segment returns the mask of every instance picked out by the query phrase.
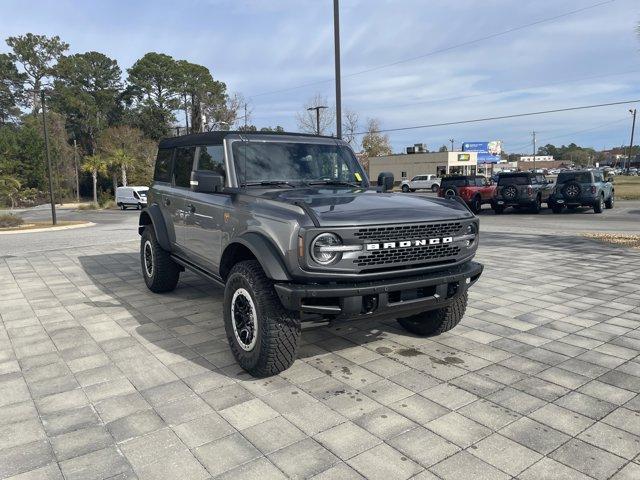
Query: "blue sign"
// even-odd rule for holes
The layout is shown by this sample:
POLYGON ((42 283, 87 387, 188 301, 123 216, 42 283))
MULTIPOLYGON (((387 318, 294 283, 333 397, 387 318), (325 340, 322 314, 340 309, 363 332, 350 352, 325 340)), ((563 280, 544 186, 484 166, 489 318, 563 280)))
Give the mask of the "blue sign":
POLYGON ((463 142, 462 147, 462 151, 469 152, 477 152, 477 164, 492 163, 499 163, 502 149, 502 141, 492 141, 490 142, 463 142))

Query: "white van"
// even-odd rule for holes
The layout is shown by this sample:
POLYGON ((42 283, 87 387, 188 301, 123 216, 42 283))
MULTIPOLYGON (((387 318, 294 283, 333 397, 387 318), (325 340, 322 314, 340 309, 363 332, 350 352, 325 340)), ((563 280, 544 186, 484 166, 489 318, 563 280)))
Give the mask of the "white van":
POLYGON ((124 210, 130 205, 139 209, 147 206, 147 197, 148 187, 142 186, 127 186, 125 187, 117 187, 116 192, 116 202, 117 206, 124 210))

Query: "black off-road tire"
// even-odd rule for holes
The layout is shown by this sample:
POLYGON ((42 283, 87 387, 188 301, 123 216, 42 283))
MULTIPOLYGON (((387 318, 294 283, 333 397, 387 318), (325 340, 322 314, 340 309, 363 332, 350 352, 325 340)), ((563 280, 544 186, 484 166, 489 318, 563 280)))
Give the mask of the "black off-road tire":
POLYGON ((420 313, 409 317, 401 318, 397 320, 403 328, 411 333, 422 336, 431 335, 438 335, 452 329, 460 322, 464 315, 466 309, 468 296, 466 292, 445 308, 420 313))
POLYGON ((599 214, 602 213, 605 207, 604 195, 600 194, 596 200, 595 200, 593 208, 595 213, 599 214))
POLYGON ((226 335, 232 352, 239 365, 254 377, 266 377, 278 374, 291 366, 295 360, 301 329, 299 317, 295 313, 284 309, 274 289, 272 281, 266 276, 258 261, 248 260, 237 263, 232 269, 227 280, 225 290, 223 312, 226 335), (242 347, 234 331, 234 320, 231 313, 233 296, 238 289, 244 289, 251 297, 255 311, 257 328, 254 332, 256 339, 252 348, 248 351, 242 347))
POLYGON ((558 214, 562 212, 563 208, 563 206, 558 204, 553 204, 551 207, 552 211, 554 214, 558 214))
POLYGON ((148 288, 155 293, 164 293, 174 290, 179 280, 180 272, 180 268, 171 258, 170 253, 163 249, 157 241, 153 226, 146 226, 141 238, 140 251, 141 267, 143 277, 148 288), (151 257, 151 266, 147 266, 147 255, 150 251, 151 257))
POLYGON ((539 195, 534 201, 530 209, 531 213, 538 214, 540 213, 542 206, 541 198, 539 195))
POLYGON ((608 209, 613 209, 615 204, 615 202, 614 193, 612 192, 609 198, 609 199, 606 200, 605 204, 605 208, 608 209))
POLYGON ((505 207, 501 205, 493 204, 492 203, 492 207, 496 215, 499 215, 504 213, 505 207))
POLYGON ((480 196, 475 196, 470 205, 470 208, 473 213, 477 215, 481 212, 482 208, 482 202, 480 196))
POLYGON ((408 185, 404 184, 401 188, 402 192, 407 193, 411 190, 410 189, 408 185))

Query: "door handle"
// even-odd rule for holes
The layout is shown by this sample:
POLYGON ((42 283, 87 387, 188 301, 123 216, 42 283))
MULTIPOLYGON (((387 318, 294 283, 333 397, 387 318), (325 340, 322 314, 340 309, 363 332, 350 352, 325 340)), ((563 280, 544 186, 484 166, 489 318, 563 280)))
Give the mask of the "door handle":
POLYGON ((169 206, 171 203, 170 199, 167 197, 165 197, 163 202, 165 206, 169 206))
POLYGON ((187 208, 189 212, 190 213, 194 213, 196 210, 195 206, 193 204, 189 204, 188 203, 187 208))

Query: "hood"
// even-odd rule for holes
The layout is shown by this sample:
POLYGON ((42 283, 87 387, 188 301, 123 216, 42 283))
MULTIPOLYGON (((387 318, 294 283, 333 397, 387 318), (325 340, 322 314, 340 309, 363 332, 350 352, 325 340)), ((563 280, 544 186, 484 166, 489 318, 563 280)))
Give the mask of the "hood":
POLYGON ((426 222, 444 220, 454 220, 474 217, 464 204, 454 199, 437 198, 400 193, 379 193, 373 190, 351 189, 327 187, 311 187, 311 188, 267 190, 252 192, 258 196, 271 200, 285 202, 290 204, 305 203, 315 214, 322 226, 344 226, 426 222))

